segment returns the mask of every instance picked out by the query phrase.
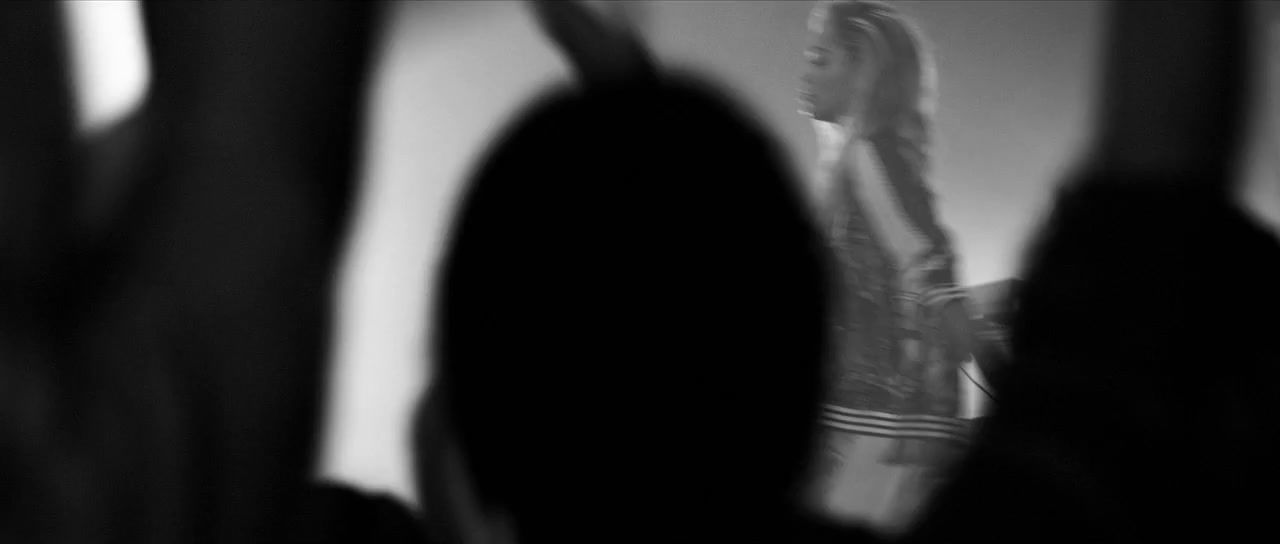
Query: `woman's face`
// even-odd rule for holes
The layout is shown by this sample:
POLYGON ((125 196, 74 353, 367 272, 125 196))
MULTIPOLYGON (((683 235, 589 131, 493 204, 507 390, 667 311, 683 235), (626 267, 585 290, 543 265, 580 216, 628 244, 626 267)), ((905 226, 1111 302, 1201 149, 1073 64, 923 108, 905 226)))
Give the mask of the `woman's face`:
POLYGON ((811 32, 811 44, 805 52, 806 63, 799 90, 800 112, 818 121, 837 122, 848 116, 860 118, 872 88, 875 77, 876 63, 871 50, 863 40, 858 40, 852 48, 837 40, 832 21, 829 17, 820 30, 811 32))

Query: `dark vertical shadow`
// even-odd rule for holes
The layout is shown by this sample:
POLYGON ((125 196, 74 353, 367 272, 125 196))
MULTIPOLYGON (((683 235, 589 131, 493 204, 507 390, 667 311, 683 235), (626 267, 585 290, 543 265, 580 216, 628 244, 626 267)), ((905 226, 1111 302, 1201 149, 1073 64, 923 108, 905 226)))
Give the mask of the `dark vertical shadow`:
POLYGON ((72 187, 71 144, 74 109, 71 100, 62 25, 58 5, 20 2, 0 6, 0 75, 5 81, 0 87, 0 298, 0 319, 18 327, 30 321, 29 316, 46 312, 59 289, 56 284, 59 255, 67 241, 70 217, 64 203, 70 199, 72 187))
POLYGON ((67 370, 58 365, 67 275, 65 246, 68 237, 70 216, 65 206, 72 189, 71 143, 73 114, 59 6, 53 3, 17 2, 0 5, 0 131, 0 483, 0 540, 8 542, 59 542, 91 533, 81 478, 77 477, 78 462, 59 433, 64 411, 57 405, 59 376, 67 370))
POLYGON ((354 192, 363 124, 362 118, 376 7, 365 3, 234 3, 178 4, 154 2, 143 8, 154 77, 150 99, 145 177, 119 240, 128 248, 126 269, 133 282, 125 295, 147 301, 161 340, 162 357, 175 367, 177 396, 190 412, 182 427, 190 445, 189 488, 200 493, 188 507, 197 520, 190 537, 206 543, 274 542, 274 528, 312 474, 328 346, 333 277, 354 192))
POLYGON ((1168 2, 1114 2, 1108 34, 1109 51, 1104 70, 1101 106, 1097 118, 1096 161, 1101 167, 1118 172, 1176 174, 1195 169, 1200 179, 1221 179, 1217 171, 1227 167, 1239 148, 1244 111, 1250 37, 1246 2, 1217 2, 1201 0, 1183 0, 1168 2))

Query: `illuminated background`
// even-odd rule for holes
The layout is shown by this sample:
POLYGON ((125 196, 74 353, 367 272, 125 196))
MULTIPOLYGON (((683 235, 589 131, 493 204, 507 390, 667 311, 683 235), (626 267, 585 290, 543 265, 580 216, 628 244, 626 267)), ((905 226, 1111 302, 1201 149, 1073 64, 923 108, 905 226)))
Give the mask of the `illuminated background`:
MULTIPOLYGON (((483 145, 531 92, 566 77, 566 67, 539 35, 519 2, 406 2, 393 7, 386 52, 377 76, 363 193, 355 232, 341 280, 339 337, 334 347, 334 366, 323 475, 411 497, 407 444, 410 407, 426 382, 424 342, 432 272, 458 186, 483 145)), ((1041 213, 1052 186, 1085 135, 1091 109, 1102 12, 1097 2, 899 2, 902 9, 916 18, 933 43, 939 66, 941 89, 934 177, 944 221, 956 232, 966 281, 974 285, 1014 275, 1020 244, 1041 213)), ((804 172, 814 156, 814 138, 806 122, 796 114, 793 92, 801 66, 810 2, 677 2, 652 2, 647 31, 654 49, 668 62, 698 66, 721 77, 760 113, 791 151, 798 172, 804 172)), ((147 77, 134 4, 117 2, 70 3, 84 123, 90 129, 116 119, 141 97, 147 77)))

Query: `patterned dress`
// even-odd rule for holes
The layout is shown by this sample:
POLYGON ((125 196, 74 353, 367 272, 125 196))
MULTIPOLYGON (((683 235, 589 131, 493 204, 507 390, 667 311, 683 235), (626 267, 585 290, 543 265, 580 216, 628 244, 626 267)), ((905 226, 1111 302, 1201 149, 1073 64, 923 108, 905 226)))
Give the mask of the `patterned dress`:
POLYGON ((839 163, 826 167, 824 228, 833 259, 838 301, 831 317, 835 335, 830 367, 832 390, 823 418, 829 444, 818 474, 821 506, 836 517, 869 522, 891 530, 907 522, 936 479, 936 475, 964 441, 968 426, 962 410, 960 367, 967 357, 950 345, 943 329, 943 311, 949 304, 966 304, 965 291, 954 283, 954 258, 948 238, 935 219, 931 193, 918 173, 924 170, 907 162, 925 157, 882 157, 872 149, 894 142, 873 140, 855 142, 839 163))

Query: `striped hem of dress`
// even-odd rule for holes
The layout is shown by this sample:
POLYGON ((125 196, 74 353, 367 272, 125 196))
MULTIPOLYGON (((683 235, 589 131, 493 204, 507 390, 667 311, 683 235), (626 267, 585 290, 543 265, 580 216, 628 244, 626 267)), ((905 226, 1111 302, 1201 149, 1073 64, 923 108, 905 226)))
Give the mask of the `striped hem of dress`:
POLYGON ((855 434, 900 439, 926 439, 968 442, 971 429, 971 422, 963 418, 917 414, 896 414, 878 411, 851 409, 829 404, 822 407, 821 423, 826 427, 855 434))
POLYGON ((929 289, 920 295, 919 302, 922 304, 932 306, 944 304, 956 300, 961 300, 969 298, 969 292, 967 288, 955 286, 940 286, 929 289))

